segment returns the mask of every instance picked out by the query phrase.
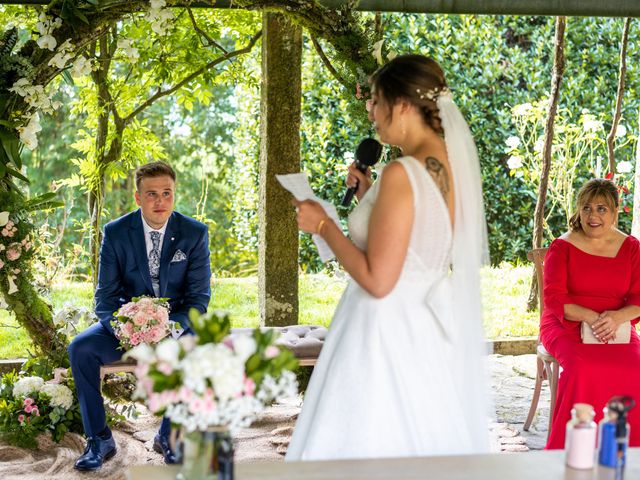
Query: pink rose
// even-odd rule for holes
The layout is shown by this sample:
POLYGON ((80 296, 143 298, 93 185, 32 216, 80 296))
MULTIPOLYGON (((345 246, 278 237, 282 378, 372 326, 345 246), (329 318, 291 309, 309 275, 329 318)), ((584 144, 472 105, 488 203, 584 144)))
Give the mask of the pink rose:
POLYGON ((23 405, 26 407, 33 405, 34 401, 32 398, 28 397, 23 401, 23 405))
POLYGON ((121 328, 122 333, 124 333, 126 337, 131 337, 131 336, 135 331, 133 324, 129 323, 124 323, 121 328))
POLYGON ((270 359, 274 358, 279 355, 280 351, 278 347, 271 345, 265 349, 265 357, 266 359, 270 359))
POLYGON ((136 345, 138 345, 141 341, 141 336, 139 332, 133 332, 129 339, 131 344, 135 346, 136 345))
POLYGON ((18 417, 18 422, 19 420, 20 424, 24 424, 25 420, 25 416, 24 414, 20 414, 18 417))
POLYGON ((187 387, 186 386, 182 386, 179 391, 179 397, 182 402, 189 402, 193 396, 193 392, 187 387))
POLYGON ((132 320, 135 325, 139 326, 143 326, 147 324, 148 322, 148 318, 145 312, 143 311, 139 311, 133 316, 132 320))
POLYGON ((171 365, 167 362, 159 362, 156 368, 159 372, 165 375, 171 375, 172 372, 173 374, 173 369, 171 365))
POLYGON ((6 254, 8 260, 13 261, 14 261, 20 258, 21 254, 21 248, 20 244, 16 243, 11 243, 7 249, 6 254))
POLYGON ((245 395, 249 396, 253 396, 255 391, 255 386, 256 388, 255 382, 250 378, 246 378, 244 384, 244 391, 245 395))
POLYGON ((167 334, 168 332, 166 328, 162 326, 156 326, 151 330, 153 341, 154 342, 156 343, 163 339, 167 334))
POLYGON ((31 414, 34 409, 34 407, 30 405, 28 405, 25 407, 25 411, 27 414, 31 414))
POLYGON ((35 405, 32 410, 32 414, 36 416, 40 416, 40 414, 38 409, 35 405))

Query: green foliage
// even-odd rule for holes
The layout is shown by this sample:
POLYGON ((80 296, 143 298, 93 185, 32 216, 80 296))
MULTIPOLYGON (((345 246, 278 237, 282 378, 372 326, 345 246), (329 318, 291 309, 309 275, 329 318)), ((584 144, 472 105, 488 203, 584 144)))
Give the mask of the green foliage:
POLYGON ((228 313, 218 310, 211 310, 203 314, 197 310, 192 308, 189 313, 189 317, 192 329, 198 338, 198 344, 215 343, 220 343, 230 333, 231 323, 228 313))

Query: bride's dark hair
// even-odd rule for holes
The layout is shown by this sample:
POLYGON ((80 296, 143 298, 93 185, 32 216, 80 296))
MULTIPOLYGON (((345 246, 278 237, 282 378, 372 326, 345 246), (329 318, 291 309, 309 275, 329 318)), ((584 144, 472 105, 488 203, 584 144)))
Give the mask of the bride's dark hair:
POLYGON ((438 96, 447 86, 442 68, 433 60, 421 55, 409 54, 396 57, 381 67, 371 75, 369 82, 372 88, 388 105, 393 106, 399 99, 405 99, 418 107, 422 114, 424 121, 438 134, 444 134, 436 101, 438 96))

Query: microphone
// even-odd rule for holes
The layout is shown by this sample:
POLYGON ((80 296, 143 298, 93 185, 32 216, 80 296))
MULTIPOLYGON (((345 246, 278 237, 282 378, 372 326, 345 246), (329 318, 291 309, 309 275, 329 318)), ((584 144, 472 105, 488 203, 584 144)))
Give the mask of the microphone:
MULTIPOLYGON (((374 165, 380 159, 382 152, 382 145, 377 140, 370 138, 366 138, 360 142, 356 150, 355 155, 356 168, 363 173, 365 173, 367 168, 374 165)), ((347 206, 350 204, 357 189, 357 185, 354 187, 349 187, 345 193, 341 203, 342 206, 347 206)))

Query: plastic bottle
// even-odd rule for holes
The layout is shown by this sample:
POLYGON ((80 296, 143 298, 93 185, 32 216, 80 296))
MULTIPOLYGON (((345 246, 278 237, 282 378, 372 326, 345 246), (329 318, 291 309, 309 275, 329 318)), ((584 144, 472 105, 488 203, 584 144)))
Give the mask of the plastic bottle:
POLYGON ((616 425, 618 417, 617 412, 610 410, 607 406, 603 410, 603 417, 599 424, 598 435, 598 463, 603 466, 613 468, 617 467, 618 458, 616 436, 616 425))
POLYGON ((627 414, 635 405, 634 399, 627 396, 618 396, 610 399, 605 410, 605 416, 601 422, 600 428, 598 461, 601 466, 617 469, 618 473, 622 474, 626 461, 626 452, 629 440, 629 434, 630 428, 627 422, 627 414))
POLYGON ((596 442, 597 426, 593 420, 595 413, 593 408, 590 404, 576 403, 572 410, 572 418, 567 424, 565 445, 566 455, 566 466, 577 469, 590 469, 594 467, 596 442))

